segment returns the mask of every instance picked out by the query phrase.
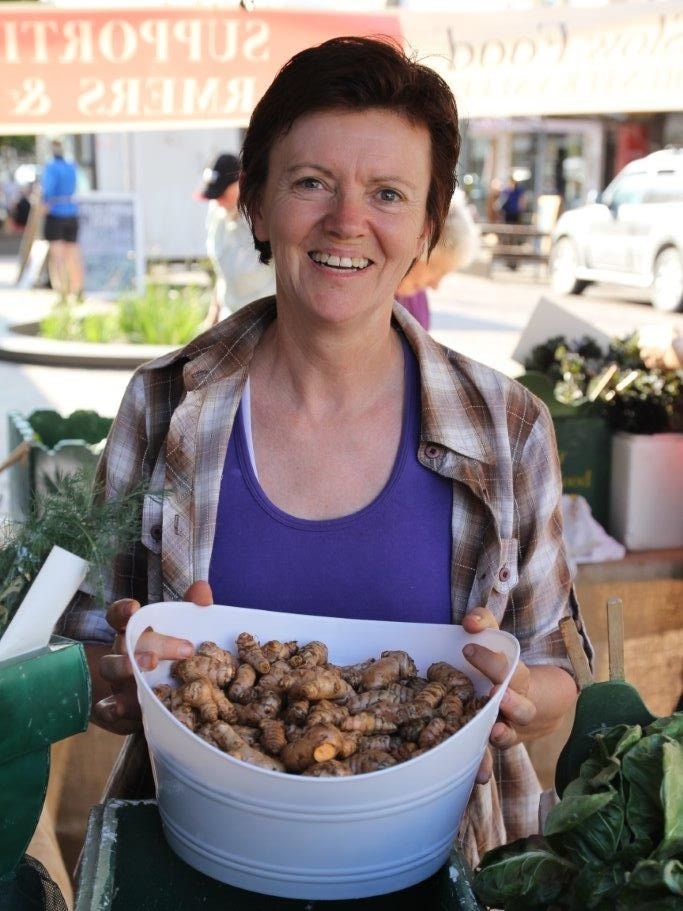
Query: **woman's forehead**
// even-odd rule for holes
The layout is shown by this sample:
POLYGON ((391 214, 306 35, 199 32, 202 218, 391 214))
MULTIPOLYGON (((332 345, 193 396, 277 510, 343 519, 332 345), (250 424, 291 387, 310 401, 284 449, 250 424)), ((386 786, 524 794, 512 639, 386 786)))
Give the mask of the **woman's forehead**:
POLYGON ((271 147, 269 160, 294 157, 301 158, 304 163, 313 163, 316 155, 332 160, 347 161, 357 156, 380 167, 385 163, 409 165, 413 169, 421 163, 430 166, 430 136, 425 126, 414 123, 402 114, 383 108, 369 108, 360 111, 339 109, 310 112, 297 118, 287 132, 276 139, 271 147))

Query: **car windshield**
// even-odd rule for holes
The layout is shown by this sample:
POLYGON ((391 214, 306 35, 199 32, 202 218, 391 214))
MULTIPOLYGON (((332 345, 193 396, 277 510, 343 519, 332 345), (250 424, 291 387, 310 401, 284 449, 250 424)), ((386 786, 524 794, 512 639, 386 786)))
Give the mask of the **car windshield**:
POLYGON ((636 203, 642 202, 652 182, 652 178, 646 171, 620 174, 604 191, 601 198, 601 202, 611 208, 615 208, 623 204, 636 203))

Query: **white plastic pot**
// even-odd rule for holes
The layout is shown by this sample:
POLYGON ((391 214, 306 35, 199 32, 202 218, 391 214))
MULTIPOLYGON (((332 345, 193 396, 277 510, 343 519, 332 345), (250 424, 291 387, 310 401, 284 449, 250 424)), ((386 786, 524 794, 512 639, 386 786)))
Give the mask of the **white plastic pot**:
POLYGON ((189 731, 166 710, 150 688, 170 679, 170 661, 147 673, 134 666, 146 737, 149 746, 163 827, 170 845, 187 863, 211 877, 243 889, 288 898, 333 900, 367 897, 406 888, 429 877, 446 862, 469 797, 503 693, 519 657, 519 643, 511 635, 490 629, 472 637, 459 626, 347 620, 216 606, 201 608, 191 604, 166 602, 144 607, 130 619, 125 637, 131 654, 141 633, 149 627, 199 643, 208 639, 233 650, 236 635, 247 630, 262 640, 325 641, 333 663, 355 663, 389 649, 405 649, 413 656, 422 674, 432 662, 445 659, 471 676, 478 694, 486 694, 492 685, 462 657, 462 646, 473 640, 506 655, 511 669, 501 689, 469 723, 449 739, 416 759, 373 773, 344 778, 313 778, 268 771, 231 758, 189 731))

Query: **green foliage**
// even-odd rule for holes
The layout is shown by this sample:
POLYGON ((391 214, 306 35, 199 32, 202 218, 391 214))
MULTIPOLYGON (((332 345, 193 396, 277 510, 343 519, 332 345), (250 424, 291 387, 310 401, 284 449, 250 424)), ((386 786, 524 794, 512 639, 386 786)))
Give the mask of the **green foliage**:
POLYGON ((40 333, 43 337, 66 341, 79 341, 104 343, 119 342, 178 346, 186 343, 196 336, 200 331, 208 309, 208 297, 206 291, 192 287, 175 288, 163 285, 150 284, 143 295, 126 295, 108 308, 94 312, 86 312, 66 302, 57 303, 52 310, 40 323, 40 333))
POLYGON ((135 343, 181 345, 189 341, 197 334, 206 315, 208 304, 206 294, 193 287, 180 289, 149 285, 143 297, 130 297, 123 300, 120 304, 119 320, 122 331, 128 340, 135 343))
POLYGON ((513 911, 518 908, 566 911, 635 911, 643 908, 666 911, 682 907, 683 890, 683 712, 657 720, 647 727, 620 725, 598 734, 589 758, 583 763, 576 779, 564 790, 562 800, 547 816, 543 835, 521 840, 486 853, 474 877, 474 891, 487 906, 513 911))
POLYGON ((0 526, 0 636, 8 624, 53 546, 57 545, 87 560, 90 564, 88 583, 97 604, 104 605, 107 574, 115 556, 129 548, 139 538, 142 503, 147 488, 141 488, 104 503, 87 470, 82 470, 58 479, 46 494, 36 500, 32 513, 24 523, 13 523, 7 520, 0 526))
POLYGON ((529 374, 520 380, 547 403, 554 415, 566 413, 567 408, 604 416, 613 429, 637 433, 651 433, 683 430, 683 371, 646 364, 642 356, 637 333, 613 341, 605 352, 594 340, 586 337, 569 342, 565 336, 557 336, 534 348, 524 364, 529 374))
POLYGON ((54 449, 58 442, 65 440, 82 440, 90 445, 94 445, 104 440, 108 433, 113 419, 100 416, 97 412, 90 410, 76 410, 66 417, 53 410, 42 410, 38 409, 31 413, 27 419, 37 438, 41 442, 49 449, 54 449))

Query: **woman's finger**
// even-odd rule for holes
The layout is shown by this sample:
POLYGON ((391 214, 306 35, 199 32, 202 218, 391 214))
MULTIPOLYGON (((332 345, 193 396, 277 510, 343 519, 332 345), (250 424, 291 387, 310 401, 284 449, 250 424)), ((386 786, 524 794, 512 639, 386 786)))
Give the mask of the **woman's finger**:
POLYGON ((534 702, 528 698, 526 694, 514 689, 508 687, 500 703, 500 712, 502 716, 516 726, 524 727, 530 724, 534 719, 537 713, 537 708, 534 702))
POLYGON ((155 654, 158 660, 178 660, 194 656, 195 649, 193 643, 186 639, 158 633, 150 628, 141 635, 135 646, 135 652, 136 660, 141 654, 148 653, 155 654))
POLYGON ((109 625, 118 633, 123 633, 131 616, 140 608, 140 603, 133 599, 120 599, 110 604, 106 613, 106 619, 109 625))
POLYGON ((212 591, 208 582, 204 580, 197 580, 190 585, 185 594, 184 600, 195 603, 199 606, 209 606, 214 603, 212 591))
MULTIPOLYGON (((470 664, 486 676, 495 684, 501 684, 505 679, 509 670, 509 663, 507 657, 502 652, 496 652, 475 643, 468 643, 463 649, 463 654, 470 664)), ((509 687, 525 695, 528 693, 530 682, 530 673, 528 668, 521 660, 517 665, 510 679, 509 687)))
POLYGON ((499 629, 499 625, 493 614, 486 608, 482 607, 478 607, 463 616, 462 625, 465 630, 470 633, 477 633, 484 629, 499 629))
POLYGON ((476 775, 476 782, 480 784, 486 784, 490 779, 493 772, 493 759, 490 749, 486 747, 484 754, 476 775))
POLYGON ((519 742, 517 733, 513 727, 498 720, 493 727, 490 736, 490 742, 497 748, 501 750, 505 750, 510 748, 519 742))
POLYGON ((99 668, 100 676, 113 687, 122 685, 125 681, 129 680, 133 672, 129 658, 126 654, 109 654, 104 656, 100 659, 99 668))
POLYGON ((139 731, 141 726, 141 712, 135 692, 125 691, 111 696, 96 703, 93 709, 93 717, 99 725, 112 732, 123 735, 139 731))

